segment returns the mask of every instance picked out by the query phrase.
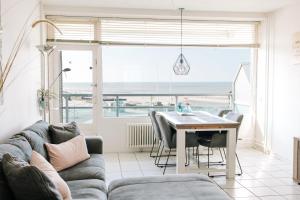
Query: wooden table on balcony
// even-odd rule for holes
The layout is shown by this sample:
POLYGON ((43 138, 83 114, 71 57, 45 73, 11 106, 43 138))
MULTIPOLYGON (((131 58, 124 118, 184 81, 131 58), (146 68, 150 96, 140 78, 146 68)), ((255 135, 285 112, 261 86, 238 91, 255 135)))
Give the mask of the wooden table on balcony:
MULTIPOLYGON (((158 114, 164 116, 171 126, 177 130, 177 143, 176 152, 177 150, 176 159, 176 170, 177 174, 185 173, 191 170, 186 170, 185 163, 185 137, 187 131, 214 131, 227 130, 227 144, 226 151, 227 149, 226 158, 226 175, 227 179, 234 179, 235 175, 236 159, 235 161, 236 143, 236 130, 239 125, 239 123, 222 118, 219 117, 206 112, 197 112, 191 113, 194 115, 181 115, 175 112, 159 112, 158 114)), ((214 170, 206 169, 206 171, 216 171, 214 170)), ((190 171, 196 170, 195 168, 190 171)))

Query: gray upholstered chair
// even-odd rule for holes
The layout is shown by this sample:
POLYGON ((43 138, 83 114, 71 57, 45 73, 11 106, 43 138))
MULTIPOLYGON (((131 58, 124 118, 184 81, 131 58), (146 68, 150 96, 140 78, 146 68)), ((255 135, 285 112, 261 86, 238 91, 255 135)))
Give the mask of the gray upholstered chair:
MULTIPOLYGON (((161 155, 164 149, 168 149, 168 152, 166 162, 164 168, 163 174, 165 174, 166 168, 168 165, 168 161, 171 154, 171 150, 174 149, 176 149, 176 130, 172 128, 164 117, 160 115, 156 115, 157 122, 161 133, 162 139, 162 146, 160 155, 161 155)), ((186 148, 195 147, 199 146, 198 142, 198 138, 196 134, 193 132, 189 132, 187 133, 186 134, 186 148)), ((188 159, 189 154, 187 152, 186 157, 187 162, 189 162, 189 157, 188 159)), ((159 165, 159 160, 158 163, 159 165)))
MULTIPOLYGON (((222 148, 224 153, 224 157, 226 158, 226 154, 224 148, 226 148, 227 142, 227 131, 212 131, 210 136, 206 134, 205 137, 200 137, 198 140, 198 141, 201 146, 208 147, 208 152, 210 148, 222 148)), ((227 119, 241 123, 243 118, 243 115, 239 114, 240 113, 228 112, 225 116, 226 120, 227 119)), ((237 175, 241 175, 243 172, 240 163, 237 153, 236 152, 236 156, 240 170, 240 173, 237 175)), ((208 168, 210 164, 210 159, 209 152, 208 154, 208 168)), ((237 137, 238 139, 238 134, 239 128, 237 128, 237 137)), ((220 150, 221 156, 222 154, 220 150)))
POLYGON ((165 155, 159 154, 162 147, 162 138, 160 128, 157 121, 156 116, 157 111, 151 111, 149 114, 153 128, 154 134, 154 140, 150 153, 150 157, 151 157, 155 158, 154 163, 156 166, 161 167, 165 167, 165 165, 163 164, 159 164, 160 157, 165 157, 165 155), (158 149, 156 153, 156 154, 153 155, 153 153, 154 147, 157 142, 158 140, 158 149))
POLYGON ((156 117, 156 111, 151 111, 149 114, 149 116, 151 120, 152 125, 154 134, 154 140, 150 153, 150 157, 157 157, 154 155, 152 155, 154 148, 155 145, 158 141, 159 143, 159 150, 160 148, 162 140, 161 135, 161 134, 155 115, 156 117))
POLYGON ((222 117, 230 112, 232 112, 232 110, 226 109, 224 110, 218 110, 220 111, 216 114, 220 117, 222 117))

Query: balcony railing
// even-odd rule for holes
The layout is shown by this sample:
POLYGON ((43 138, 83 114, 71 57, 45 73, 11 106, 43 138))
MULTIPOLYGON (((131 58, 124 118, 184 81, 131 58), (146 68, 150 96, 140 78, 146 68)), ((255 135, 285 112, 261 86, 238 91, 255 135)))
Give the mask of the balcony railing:
MULTIPOLYGON (((178 102, 186 101, 187 97, 193 111, 205 110, 211 112, 213 112, 222 109, 228 109, 232 108, 232 97, 231 92, 227 94, 103 94, 102 108, 104 117, 118 117, 141 116, 147 116, 148 112, 152 110, 163 111, 174 111, 178 102)), ((92 94, 74 94, 66 93, 62 94, 60 112, 62 122, 67 122, 75 120, 79 122, 87 122, 92 121, 92 113, 93 107, 92 98, 92 94)))

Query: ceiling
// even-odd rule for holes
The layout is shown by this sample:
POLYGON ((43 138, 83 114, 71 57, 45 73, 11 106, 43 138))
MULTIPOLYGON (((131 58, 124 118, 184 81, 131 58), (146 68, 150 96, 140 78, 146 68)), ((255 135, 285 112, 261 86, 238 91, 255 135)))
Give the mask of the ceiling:
POLYGON ((298 2, 300 2, 300 0, 43 0, 45 5, 69 6, 92 7, 119 8, 153 9, 166 10, 173 10, 182 7, 187 10, 202 11, 213 11, 236 12, 270 12, 280 8, 284 6, 298 2))

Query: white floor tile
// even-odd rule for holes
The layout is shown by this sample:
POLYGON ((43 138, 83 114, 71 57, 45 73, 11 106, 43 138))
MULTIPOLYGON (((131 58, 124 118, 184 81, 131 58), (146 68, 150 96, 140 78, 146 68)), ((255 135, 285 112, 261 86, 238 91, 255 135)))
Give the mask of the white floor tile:
POLYGON ((252 193, 248 190, 244 188, 240 188, 236 189, 224 189, 225 192, 230 196, 234 198, 241 198, 250 197, 254 197, 254 194, 252 193))
POLYGON ((265 197, 260 197, 261 200, 287 200, 282 196, 263 196, 265 197))
POLYGON ((136 163, 132 164, 121 164, 121 170, 124 171, 136 171, 140 170, 140 166, 136 163))
POLYGON ((282 181, 282 183, 283 181, 285 185, 298 185, 297 181, 296 183, 292 178, 279 178, 278 180, 282 181))
POLYGON ((261 200, 257 197, 247 197, 245 198, 234 198, 234 200, 261 200))
POLYGON ((238 180, 239 183, 243 186, 247 188, 250 187, 261 187, 265 186, 263 183, 258 180, 238 180))
POLYGON ((142 172, 138 171, 132 172, 134 171, 123 171, 122 174, 123 178, 135 177, 139 177, 143 176, 142 172))
POLYGON ((267 187, 255 187, 253 188, 246 188, 249 190, 257 196, 259 197, 264 196, 272 196, 277 195, 279 194, 267 187))
POLYGON ((265 185, 270 187, 275 186, 282 186, 286 185, 285 182, 284 182, 277 178, 266 178, 262 179, 256 179, 261 182, 265 185))
POLYGON ((286 195, 285 198, 289 200, 299 200, 300 199, 300 195, 286 195))
POLYGON ((292 178, 292 173, 291 171, 287 171, 281 170, 279 171, 274 171, 270 172, 271 175, 276 178, 292 178))
POLYGON ((274 186, 276 187, 272 187, 272 191, 273 190, 280 194, 281 195, 300 195, 300 186, 274 186))

